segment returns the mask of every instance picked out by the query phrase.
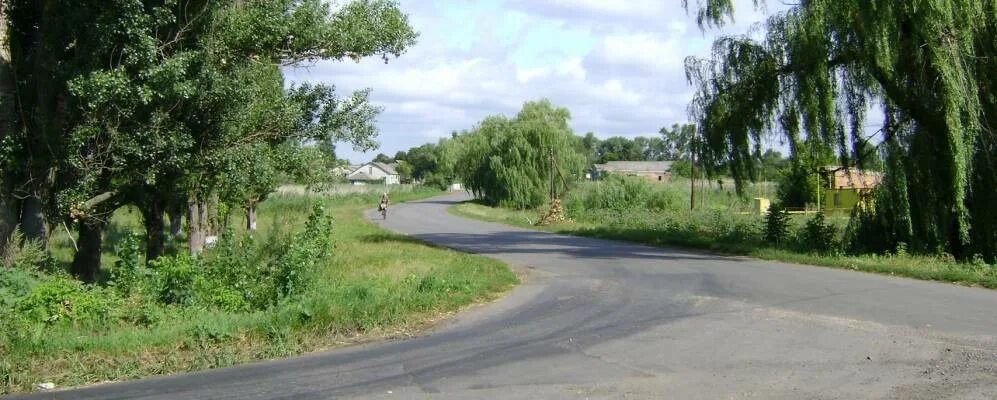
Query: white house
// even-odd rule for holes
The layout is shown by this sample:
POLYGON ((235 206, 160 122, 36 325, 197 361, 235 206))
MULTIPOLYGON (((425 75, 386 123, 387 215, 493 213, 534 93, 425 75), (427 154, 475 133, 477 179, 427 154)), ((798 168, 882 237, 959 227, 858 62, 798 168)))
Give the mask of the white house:
POLYGON ((346 178, 349 182, 355 185, 362 185, 376 183, 383 183, 387 185, 395 185, 400 183, 400 176, 392 165, 378 162, 370 162, 359 167, 348 175, 346 178))

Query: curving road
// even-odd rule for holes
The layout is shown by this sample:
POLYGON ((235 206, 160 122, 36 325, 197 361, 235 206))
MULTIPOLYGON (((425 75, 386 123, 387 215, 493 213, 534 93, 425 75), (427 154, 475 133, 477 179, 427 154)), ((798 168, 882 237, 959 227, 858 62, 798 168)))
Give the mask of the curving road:
POLYGON ((280 361, 41 395, 45 398, 86 399, 539 399, 731 399, 754 398, 817 399, 893 398, 900 399, 997 399, 997 292, 853 272, 709 255, 544 233, 459 218, 446 213, 447 206, 466 197, 457 195, 395 206, 384 226, 432 243, 502 259, 526 272, 525 283, 499 302, 469 311, 430 335, 406 341, 370 345, 280 361))

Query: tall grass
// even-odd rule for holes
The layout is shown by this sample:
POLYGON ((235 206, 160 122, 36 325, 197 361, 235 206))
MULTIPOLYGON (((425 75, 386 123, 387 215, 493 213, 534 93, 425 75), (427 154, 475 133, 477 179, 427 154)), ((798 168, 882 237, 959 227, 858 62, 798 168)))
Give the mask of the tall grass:
POLYGON ((889 254, 849 254, 843 238, 850 216, 839 213, 824 215, 793 215, 789 217, 786 240, 778 244, 767 242, 765 232, 765 217, 753 211, 751 198, 775 191, 767 185, 748 187, 745 196, 738 196, 729 184, 722 189, 717 185, 697 192, 697 209, 689 210, 689 181, 661 184, 651 184, 635 178, 615 178, 602 181, 582 183, 562 200, 570 220, 545 227, 534 227, 541 210, 522 211, 488 207, 478 203, 464 203, 451 209, 458 215, 561 233, 598 238, 630 241, 659 246, 675 246, 769 259, 904 276, 921 279, 944 281, 997 289, 997 267, 982 262, 960 263, 945 255, 910 255, 902 248, 889 254))
MULTIPOLYGON (((247 247, 253 261, 207 253, 197 268, 206 268, 216 257, 236 268, 241 264, 268 265, 266 259, 279 259, 288 248, 286 240, 303 231, 315 203, 323 204, 334 221, 328 255, 319 260, 307 289, 256 307, 228 307, 226 302, 203 301, 168 303, 153 301, 141 289, 125 296, 118 287, 83 287, 63 276, 42 274, 43 282, 61 281, 68 288, 55 293, 70 293, 74 302, 84 298, 107 311, 99 318, 75 318, 71 315, 52 321, 27 321, 18 329, 0 328, 0 394, 30 390, 37 382, 53 382, 61 387, 226 366, 254 360, 282 357, 374 338, 402 336, 441 315, 475 302, 491 299, 517 281, 514 275, 501 262, 431 247, 385 231, 363 220, 363 210, 374 207, 379 194, 375 192, 359 194, 321 195, 274 195, 260 206, 259 230, 247 247), (113 299, 104 305, 99 299, 113 299)), ((392 196, 395 201, 429 196, 438 192, 418 188, 392 196)), ((4 321, 31 317, 12 313, 16 306, 0 308, 4 321)), ((33 295, 30 289, 13 302, 24 306, 24 298, 33 295)), ((235 224, 235 236, 245 236, 235 224)))

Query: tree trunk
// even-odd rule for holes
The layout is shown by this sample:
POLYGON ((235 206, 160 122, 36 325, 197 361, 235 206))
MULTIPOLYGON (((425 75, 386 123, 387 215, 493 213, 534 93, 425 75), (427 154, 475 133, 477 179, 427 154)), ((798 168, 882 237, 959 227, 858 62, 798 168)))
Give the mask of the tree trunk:
POLYGON ((207 205, 207 223, 209 235, 214 236, 218 236, 223 229, 221 221, 219 217, 219 198, 217 194, 210 196, 207 205))
POLYGON ((197 254, 203 251, 205 238, 205 234, 203 230, 202 209, 201 203, 199 203, 196 199, 192 199, 188 206, 188 214, 187 218, 188 222, 188 249, 191 254, 197 254))
POLYGON ((158 200, 152 200, 143 206, 141 210, 146 231, 146 260, 150 261, 154 260, 164 254, 165 250, 164 222, 162 201, 158 200))
POLYGON ((198 221, 199 229, 201 232, 201 236, 202 246, 207 236, 211 236, 211 228, 209 222, 209 210, 208 203, 201 201, 198 204, 199 213, 198 216, 198 221))
MULTIPOLYGON (((0 252, 4 249, 9 239, 16 227, 18 222, 18 204, 15 198, 10 196, 8 192, 0 192, 0 252)), ((5 188, 0 188, 0 191, 5 190, 5 188)))
POLYGON ((167 213, 169 217, 170 225, 170 234, 172 238, 178 238, 182 232, 183 211, 182 204, 178 201, 173 200, 168 207, 167 213))
POLYGON ((257 228, 256 217, 256 206, 255 202, 250 202, 246 208, 246 228, 248 232, 255 232, 257 228))
POLYGON ((100 271, 102 250, 102 233, 106 224, 103 220, 94 219, 94 220, 81 221, 79 225, 79 237, 77 243, 79 248, 74 257, 71 268, 72 274, 82 281, 91 283, 96 281, 100 271))
MULTIPOLYGON (((12 135, 17 125, 14 91, 15 85, 11 68, 11 64, 9 42, 7 38, 7 19, 4 5, 0 3, 0 142, 12 135)), ((18 224, 18 200, 12 196, 12 185, 10 181, 9 171, 2 171, 0 175, 0 249, 4 248, 10 236, 18 224)), ((7 169, 7 165, 3 164, 4 160, 0 159, 0 168, 7 169)))
POLYGON ((48 233, 43 203, 40 197, 35 194, 24 199, 22 206, 21 224, 24 235, 27 240, 37 240, 47 245, 48 233))

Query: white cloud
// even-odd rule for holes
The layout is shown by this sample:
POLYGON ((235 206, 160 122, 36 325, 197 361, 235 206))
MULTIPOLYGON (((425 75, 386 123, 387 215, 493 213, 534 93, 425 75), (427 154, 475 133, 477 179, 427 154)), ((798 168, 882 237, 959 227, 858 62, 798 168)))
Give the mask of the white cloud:
POLYGON ((632 105, 636 105, 642 100, 643 96, 633 91, 627 90, 621 80, 617 79, 610 79, 605 82, 595 90, 593 90, 593 95, 599 95, 604 96, 605 99, 619 104, 632 105))
POLYGON ((563 76, 572 78, 578 80, 586 80, 587 72, 583 65, 583 60, 579 57, 568 59, 560 63, 556 68, 557 74, 563 76))
POLYGON ((660 34, 641 32, 643 33, 618 33, 605 36, 594 54, 599 61, 607 65, 616 65, 633 67, 648 72, 680 71, 685 56, 684 51, 678 44, 678 36, 667 38, 660 34))
POLYGON ((677 8, 679 0, 675 0, 675 6, 670 5, 668 1, 656 0, 630 0, 624 1, 602 0, 534 0, 535 3, 563 9, 576 10, 594 14, 609 14, 615 16, 647 18, 645 17, 660 15, 670 9, 677 8))
POLYGON ((544 77, 548 75, 549 71, 544 68, 520 68, 516 67, 516 78, 519 82, 524 84, 529 82, 535 79, 544 77))
MULTIPOLYGON (((601 137, 653 135, 663 126, 686 121, 686 106, 693 95, 681 68, 686 55, 703 55, 716 32, 701 33, 693 18, 678 6, 680 0, 499 0, 503 5, 485 9, 484 14, 465 16, 479 22, 451 30, 445 10, 468 6, 463 0, 402 0, 402 6, 421 35, 419 44, 386 65, 375 58, 359 63, 321 63, 308 70, 289 71, 290 79, 332 83, 342 92, 371 87, 373 101, 386 109, 378 120, 383 148, 367 154, 352 153, 347 145, 340 146, 340 155, 355 161, 368 159, 378 152, 389 154, 447 136, 454 130, 469 129, 486 116, 496 114, 514 115, 524 102, 545 97, 572 112, 572 127, 580 134, 591 130, 601 137), (586 35, 553 35, 567 27, 586 35), (450 40, 457 35, 470 35, 468 40, 450 40)), ((723 33, 740 33, 759 18, 751 9, 751 0, 738 0, 738 24, 723 33)))

